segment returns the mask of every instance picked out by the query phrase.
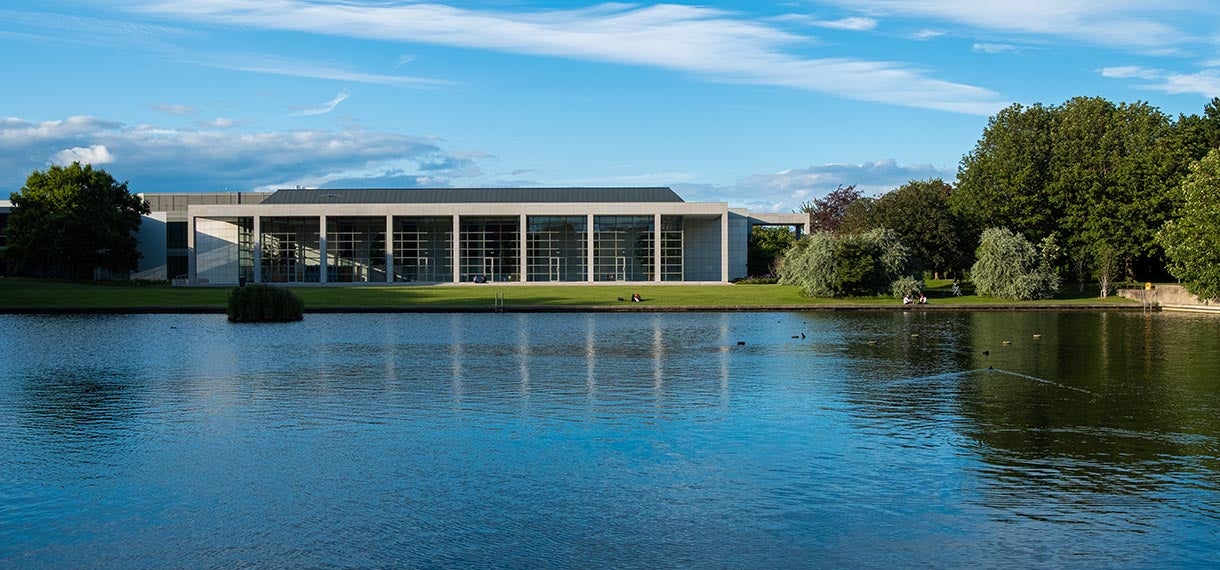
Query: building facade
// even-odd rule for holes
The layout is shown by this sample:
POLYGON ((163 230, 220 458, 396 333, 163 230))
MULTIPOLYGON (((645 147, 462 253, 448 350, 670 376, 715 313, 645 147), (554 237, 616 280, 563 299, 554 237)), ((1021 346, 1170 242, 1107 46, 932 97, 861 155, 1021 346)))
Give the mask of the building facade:
POLYGON ((803 214, 751 214, 723 203, 686 202, 669 188, 527 188, 297 189, 269 193, 143 194, 153 210, 140 230, 142 266, 133 277, 171 279, 177 284, 226 285, 249 283, 323 284, 496 283, 722 282, 745 276, 748 234, 752 225, 785 225, 803 232, 808 218, 803 214))

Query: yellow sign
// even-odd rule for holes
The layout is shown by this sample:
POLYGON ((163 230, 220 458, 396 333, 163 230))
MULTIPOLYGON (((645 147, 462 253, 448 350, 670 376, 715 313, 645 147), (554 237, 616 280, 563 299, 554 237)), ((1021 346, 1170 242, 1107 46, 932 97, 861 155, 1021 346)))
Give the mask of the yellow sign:
POLYGON ((1145 286, 1145 290, 1147 290, 1149 291, 1153 289, 1153 284, 1149 282, 1146 282, 1145 286))

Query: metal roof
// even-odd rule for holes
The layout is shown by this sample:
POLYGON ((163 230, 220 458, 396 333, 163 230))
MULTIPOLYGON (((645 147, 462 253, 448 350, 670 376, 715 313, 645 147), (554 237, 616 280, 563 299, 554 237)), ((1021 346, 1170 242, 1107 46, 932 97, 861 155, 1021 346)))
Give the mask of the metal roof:
POLYGON ((450 203, 633 203, 685 202, 669 187, 630 187, 608 188, 551 187, 547 188, 414 188, 392 189, 280 189, 264 200, 262 204, 377 204, 410 203, 427 204, 450 203))

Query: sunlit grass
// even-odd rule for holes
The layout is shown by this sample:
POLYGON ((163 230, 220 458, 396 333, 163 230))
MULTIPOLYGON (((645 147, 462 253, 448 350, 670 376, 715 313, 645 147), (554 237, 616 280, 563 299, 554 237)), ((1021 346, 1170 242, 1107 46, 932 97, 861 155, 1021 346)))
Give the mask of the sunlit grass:
MULTIPOLYGON (((434 286, 312 286, 292 288, 305 302, 306 308, 362 308, 377 307, 400 308, 465 308, 492 307, 498 294, 502 295, 507 306, 616 307, 646 309, 650 307, 728 308, 771 307, 871 307, 898 306, 900 302, 892 298, 873 298, 819 299, 802 296, 797 288, 783 285, 641 285, 625 284, 603 285, 487 285, 434 286), (632 293, 639 293, 646 301, 641 304, 630 303, 632 293)), ((157 307, 170 308, 197 307, 220 308, 225 306, 229 288, 195 288, 123 283, 89 283, 11 278, 0 278, 0 308, 102 308, 157 307)), ((1074 287, 1065 288, 1062 298, 1043 301, 1017 302, 976 296, 970 287, 964 287, 962 296, 951 295, 951 281, 929 282, 928 297, 931 306, 1024 306, 1134 303, 1114 296, 1098 299, 1095 288, 1081 293, 1074 287)))

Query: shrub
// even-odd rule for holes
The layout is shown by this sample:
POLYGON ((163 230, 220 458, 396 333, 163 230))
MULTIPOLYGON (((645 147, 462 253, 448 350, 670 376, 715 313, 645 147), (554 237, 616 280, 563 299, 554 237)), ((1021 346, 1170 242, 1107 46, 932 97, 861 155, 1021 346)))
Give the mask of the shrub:
POLYGON ((922 280, 912 276, 905 276, 895 280, 892 284, 892 295, 896 298, 918 298, 924 287, 924 283, 922 280))
POLYGON ((1045 256, 1022 236, 1003 228, 989 228, 983 232, 976 254, 977 260, 971 270, 971 278, 978 294, 1002 299, 1027 300, 1050 298, 1059 289, 1060 277, 1054 272, 1045 256))
POLYGON ((235 288, 229 293, 227 310, 228 320, 232 322, 285 322, 302 320, 304 305, 297 295, 288 289, 260 284, 251 284, 235 288))
POLYGON ((741 278, 734 280, 732 284, 745 285, 765 285, 778 283, 778 278, 770 275, 766 275, 762 276, 756 276, 741 278))
POLYGON ((916 268, 910 250, 901 243, 892 230, 876 229, 860 234, 837 236, 824 232, 814 234, 798 242, 785 255, 785 261, 780 269, 781 283, 800 286, 807 295, 819 297, 886 295, 894 290, 895 281, 904 277, 914 280, 922 286, 922 282, 915 278, 916 268))

